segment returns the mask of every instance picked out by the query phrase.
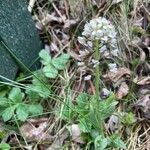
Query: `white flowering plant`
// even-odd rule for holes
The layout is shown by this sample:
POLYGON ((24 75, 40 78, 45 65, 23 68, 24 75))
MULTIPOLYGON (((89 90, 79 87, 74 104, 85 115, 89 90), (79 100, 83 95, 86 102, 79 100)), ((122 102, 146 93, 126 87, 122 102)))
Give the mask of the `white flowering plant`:
MULTIPOLYGON (((112 58, 118 56, 118 52, 119 52, 118 48, 117 39, 117 33, 114 26, 110 21, 103 17, 99 17, 91 20, 85 24, 83 31, 80 37, 78 37, 78 40, 79 42, 84 48, 79 51, 81 60, 82 61, 78 63, 80 68, 82 66, 87 69, 88 69, 90 65, 93 68, 95 68, 95 85, 97 98, 99 97, 100 93, 100 88, 101 86, 99 85, 100 81, 100 77, 101 71, 99 65, 101 58, 112 58)), ((107 64, 110 72, 116 72, 118 68, 116 63, 112 62, 107 64)), ((88 79, 86 76, 85 79, 86 80, 92 79, 90 75, 90 79, 88 74, 88 79)), ((94 69, 89 69, 92 70, 94 69)))
MULTIPOLYGON (((89 53, 93 52, 94 48, 95 41, 97 40, 98 42, 98 46, 100 54, 100 56, 102 56, 106 57, 110 55, 114 56, 118 56, 117 36, 117 33, 114 26, 113 25, 110 21, 103 17, 98 17, 100 18, 95 18, 93 19, 89 22, 85 24, 82 34, 82 36, 78 37, 78 39, 79 43, 85 47, 85 49, 81 50, 80 53, 81 58, 85 56, 85 55, 89 55, 89 53)), ((90 63, 91 64, 95 64, 94 62, 98 61, 99 60, 94 61, 91 58, 90 63)))

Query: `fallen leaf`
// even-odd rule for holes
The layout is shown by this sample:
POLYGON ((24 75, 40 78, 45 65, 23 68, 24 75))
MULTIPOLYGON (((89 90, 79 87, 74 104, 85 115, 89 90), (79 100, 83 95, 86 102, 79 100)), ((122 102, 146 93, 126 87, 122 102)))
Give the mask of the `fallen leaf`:
POLYGON ((146 76, 148 77, 142 77, 138 79, 136 79, 136 84, 139 85, 146 85, 150 84, 150 76, 146 76))
POLYGON ((141 63, 145 62, 146 58, 146 55, 144 51, 142 50, 140 50, 140 61, 139 59, 140 63, 141 63))
POLYGON ((142 85, 144 86, 140 86, 139 89, 138 94, 137 92, 138 97, 140 97, 150 93, 150 86, 148 85, 142 85))
POLYGON ((112 132, 113 132, 118 129, 119 122, 119 118, 117 116, 113 115, 111 115, 108 121, 107 125, 107 129, 108 129, 112 132))
POLYGON ((137 110, 141 110, 141 111, 146 119, 150 119, 150 93, 148 94, 147 94, 143 96, 140 97, 138 101, 134 104, 134 106, 137 110))
POLYGON ((150 36, 145 36, 144 38, 143 36, 142 42, 145 46, 149 47, 150 45, 150 36))
POLYGON ((86 143, 82 140, 81 136, 81 132, 79 127, 78 124, 74 124, 72 125, 71 126, 71 131, 72 139, 73 141, 78 143, 82 144, 86 143))
POLYGON ((65 139, 67 139, 69 135, 69 133, 67 129, 65 129, 58 135, 57 136, 54 141, 51 145, 51 146, 46 149, 47 150, 57 150, 61 149, 65 139))
POLYGON ((64 22, 63 21, 61 17, 56 17, 56 14, 55 13, 49 14, 47 12, 45 16, 44 14, 42 21, 41 21, 44 26, 51 22, 55 22, 53 21, 60 23, 64 22))
POLYGON ((109 71, 107 74, 103 75, 104 78, 110 81, 116 82, 121 78, 124 76, 130 76, 131 75, 131 71, 127 68, 123 67, 121 68, 117 68, 119 69, 115 72, 113 72, 109 71))
POLYGON ((79 19, 69 19, 71 20, 68 19, 66 20, 65 20, 64 24, 64 28, 69 28, 73 25, 77 24, 78 20, 79 19))
POLYGON ((48 119, 46 118, 41 118, 39 119, 30 119, 28 120, 21 126, 20 131, 24 137, 26 139, 30 141, 40 141, 38 140, 45 141, 51 141, 55 138, 46 132, 46 131, 48 127, 49 123, 48 125, 48 119))
POLYGON ((129 91, 129 88, 127 84, 125 83, 127 82, 122 82, 120 86, 117 91, 116 96, 116 98, 120 100, 121 99, 127 95, 129 91))
POLYGON ((76 60, 81 61, 81 59, 79 55, 77 54, 72 50, 71 50, 67 53, 71 54, 69 55, 76 60))

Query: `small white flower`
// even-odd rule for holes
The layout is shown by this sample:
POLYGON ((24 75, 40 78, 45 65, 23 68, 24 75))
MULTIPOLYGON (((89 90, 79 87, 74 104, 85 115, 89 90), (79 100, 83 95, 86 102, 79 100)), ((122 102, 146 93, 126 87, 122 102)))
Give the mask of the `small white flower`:
POLYGON ((104 28, 105 30, 109 28, 108 27, 105 23, 103 26, 103 30, 104 28))
POLYGON ((112 38, 110 42, 112 45, 116 45, 117 44, 117 40, 114 38, 112 38))
POLYGON ((107 50, 107 49, 106 45, 104 45, 100 48, 100 52, 103 53, 107 50))
POLYGON ((97 27, 98 29, 102 28, 103 25, 101 21, 100 22, 98 21, 97 27))
POLYGON ((97 28, 97 22, 95 20, 91 20, 90 23, 91 28, 93 29, 97 28))
POLYGON ((108 40, 108 36, 105 36, 101 38, 103 41, 107 42, 108 40))
POLYGON ((87 45, 92 48, 93 47, 93 43, 91 41, 87 41, 87 45))
MULTIPOLYGON (((78 40, 82 45, 86 46, 87 50, 83 50, 86 51, 88 50, 91 53, 94 49, 93 50, 93 45, 96 43, 92 43, 96 40, 100 41, 99 42, 99 50, 102 55, 101 56, 105 57, 109 57, 111 53, 114 56, 118 56, 118 52, 117 37, 117 32, 115 31, 115 27, 112 25, 110 21, 105 18, 101 17, 97 18, 95 18, 85 24, 83 34, 82 32, 82 37, 79 37, 78 40)), ((98 63, 99 65, 99 61, 97 62, 96 62, 91 59, 89 61, 90 65, 91 64, 95 67, 98 63)), ((87 54, 87 52, 85 52, 84 55, 87 54)), ((81 53, 79 52, 82 55, 81 53)))
POLYGON ((100 30, 98 30, 96 34, 98 38, 99 37, 102 37, 104 35, 104 31, 100 30))
POLYGON ((96 36, 97 32, 98 31, 93 31, 91 34, 91 39, 94 40, 96 36))
POLYGON ((101 18, 101 20, 103 23, 104 24, 108 24, 111 23, 107 20, 106 19, 106 18, 101 18))
POLYGON ((111 38, 115 38, 115 34, 114 33, 110 33, 107 35, 111 38))
POLYGON ((111 51, 111 54, 114 56, 118 56, 118 54, 119 50, 117 49, 115 49, 111 51))
POLYGON ((116 71, 117 73, 118 68, 117 70, 117 66, 116 63, 110 63, 109 65, 108 63, 109 69, 110 71, 115 73, 116 71))

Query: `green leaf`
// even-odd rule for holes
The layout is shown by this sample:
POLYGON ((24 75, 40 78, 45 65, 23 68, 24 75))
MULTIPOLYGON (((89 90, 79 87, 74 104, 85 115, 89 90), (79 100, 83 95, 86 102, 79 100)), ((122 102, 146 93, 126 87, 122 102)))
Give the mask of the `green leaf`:
POLYGON ((42 84, 41 85, 39 84, 35 86, 33 85, 29 86, 29 89, 32 91, 37 93, 38 94, 40 95, 38 96, 45 98, 49 97, 50 93, 50 89, 47 88, 49 87, 47 87, 42 84))
POLYGON ((43 113, 43 106, 42 108, 41 104, 31 104, 33 105, 29 105, 29 109, 28 110, 30 114, 34 115, 43 113))
POLYGON ((100 101, 99 106, 99 113, 101 114, 101 118, 104 119, 108 118, 115 110, 115 108, 118 103, 118 102, 114 100, 114 96, 112 93, 106 100, 100 101))
POLYGON ((66 64, 68 61, 70 57, 68 54, 64 54, 64 53, 59 56, 60 57, 54 58, 52 59, 52 63, 55 67, 56 68, 59 70, 63 70, 64 69, 66 64))
POLYGON ((84 93, 80 93, 78 97, 77 98, 77 105, 75 107, 76 112, 78 112, 79 116, 83 116, 88 114, 89 112, 89 99, 88 94, 84 93))
POLYGON ((35 98, 39 98, 35 95, 34 94, 40 95, 38 96, 45 98, 49 97, 50 93, 51 93, 50 86, 49 84, 48 86, 48 80, 43 74, 41 70, 39 71, 38 71, 34 74, 32 82, 32 85, 29 85, 26 90, 26 92, 31 99, 32 101, 32 97, 34 101, 35 99, 33 98, 37 97, 35 98))
POLYGON ((136 122, 136 120, 135 115, 131 112, 127 113, 125 113, 123 117, 121 119, 122 123, 126 125, 131 125, 136 122))
POLYGON ((103 120, 102 115, 99 111, 97 106, 95 105, 97 104, 95 104, 92 102, 91 101, 89 113, 89 117, 90 121, 95 129, 99 130, 100 126, 100 124, 103 120))
POLYGON ((93 129, 92 128, 90 134, 92 138, 92 139, 96 140, 94 139, 99 136, 99 130, 93 129))
POLYGON ((94 142, 95 148, 97 150, 104 150, 107 146, 108 145, 107 138, 105 138, 100 135, 97 137, 96 138, 94 142))
POLYGON ((34 85, 39 84, 43 83, 41 84, 47 84, 48 80, 44 75, 42 71, 43 70, 39 70, 35 72, 33 78, 32 82, 34 85))
POLYGON ((117 134, 113 134, 110 138, 111 144, 114 148, 117 148, 126 149, 126 145, 125 144, 120 138, 117 134))
POLYGON ((27 89, 26 89, 26 93, 31 101, 38 101, 40 99, 40 95, 36 92, 32 90, 33 89, 32 86, 27 87, 27 89), (32 88, 32 89, 31 88, 32 88))
POLYGON ((3 107, 7 107, 9 103, 9 100, 8 99, 4 97, 0 97, 0 106, 3 107))
POLYGON ((111 103, 105 102, 108 100, 101 102, 99 106, 100 106, 99 111, 100 114, 101 112, 101 118, 104 119, 108 118, 115 110, 115 106, 119 103, 115 101, 111 103))
POLYGON ((2 113, 2 117, 5 122, 11 119, 14 114, 15 107, 9 107, 5 109, 2 113))
POLYGON ((64 69, 66 64, 69 59, 69 55, 67 54, 61 54, 59 57, 51 59, 51 56, 44 50, 42 50, 39 54, 39 55, 41 59, 41 61, 44 66, 42 70, 44 73, 46 77, 51 78, 56 78, 58 74, 58 70, 60 70, 64 69))
POLYGON ((43 65, 47 65, 51 63, 51 57, 47 51, 45 50, 41 50, 39 54, 40 58, 42 58, 41 62, 43 65))
POLYGON ((88 114, 87 116, 82 117, 84 118, 79 118, 79 126, 81 131, 85 133, 90 133, 92 128, 92 124, 89 119, 89 118, 88 114))
POLYGON ((0 86, 0 97, 2 97, 6 96, 7 93, 9 89, 7 86, 0 86))
POLYGON ((7 132, 1 129, 0 132, 0 139, 4 139, 7 135, 7 132))
POLYGON ((50 64, 46 66, 43 68, 43 71, 46 77, 51 78, 56 78, 58 74, 58 72, 56 68, 50 64))
POLYGON ((113 142, 117 148, 126 149, 126 146, 124 142, 118 137, 119 138, 116 138, 113 142))
POLYGON ((20 88, 15 87, 13 88, 12 89, 9 94, 8 98, 12 100, 10 101, 16 102, 14 103, 21 102, 24 97, 24 93, 22 93, 20 88))
POLYGON ((10 150, 10 148, 11 148, 9 144, 5 143, 1 143, 0 145, 0 149, 3 150, 10 150))
POLYGON ((20 104, 17 108, 16 112, 17 116, 17 118, 21 121, 25 121, 26 120, 28 116, 28 112, 26 107, 25 106, 25 105, 20 104))
POLYGON ((89 102, 88 99, 88 94, 84 93, 80 93, 78 97, 77 98, 77 102, 79 107, 84 108, 87 104, 89 102))

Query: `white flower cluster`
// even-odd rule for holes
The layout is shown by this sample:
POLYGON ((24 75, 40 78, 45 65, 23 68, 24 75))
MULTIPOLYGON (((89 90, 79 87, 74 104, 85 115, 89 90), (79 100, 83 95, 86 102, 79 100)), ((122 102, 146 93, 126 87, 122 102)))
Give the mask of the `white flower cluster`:
POLYGON ((118 56, 118 49, 116 35, 117 37, 117 32, 116 32, 114 27, 109 20, 106 19, 102 17, 100 17, 98 18, 92 19, 91 21, 85 24, 83 34, 82 32, 82 37, 78 37, 78 41, 84 46, 87 47, 88 50, 92 50, 93 48, 94 42, 95 40, 99 40, 99 49, 102 55, 104 56, 108 56, 110 54, 114 56, 118 56))
POLYGON ((110 72, 112 72, 116 73, 118 69, 117 66, 117 64, 115 63, 109 63, 108 65, 110 72))

